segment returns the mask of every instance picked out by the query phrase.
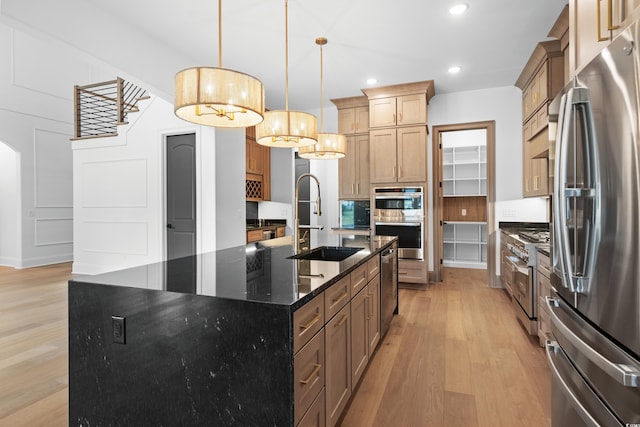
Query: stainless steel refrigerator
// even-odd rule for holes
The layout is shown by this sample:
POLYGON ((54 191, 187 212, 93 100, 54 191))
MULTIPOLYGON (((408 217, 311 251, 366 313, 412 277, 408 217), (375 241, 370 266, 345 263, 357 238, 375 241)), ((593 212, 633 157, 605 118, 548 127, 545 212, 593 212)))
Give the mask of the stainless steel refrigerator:
POLYGON ((563 90, 550 107, 550 114, 557 113, 557 127, 553 163, 553 267, 552 284, 555 294, 546 301, 551 314, 553 335, 546 348, 552 374, 552 426, 640 426, 640 96, 640 26, 635 22, 577 74, 571 85, 563 90))

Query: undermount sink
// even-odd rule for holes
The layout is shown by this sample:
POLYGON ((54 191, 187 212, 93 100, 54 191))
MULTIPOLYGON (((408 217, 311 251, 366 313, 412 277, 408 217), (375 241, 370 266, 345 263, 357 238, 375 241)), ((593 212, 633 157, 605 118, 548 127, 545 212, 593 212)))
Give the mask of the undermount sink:
POLYGON ((341 261, 363 249, 364 248, 348 247, 339 247, 322 246, 288 257, 291 259, 314 260, 325 261, 341 261))

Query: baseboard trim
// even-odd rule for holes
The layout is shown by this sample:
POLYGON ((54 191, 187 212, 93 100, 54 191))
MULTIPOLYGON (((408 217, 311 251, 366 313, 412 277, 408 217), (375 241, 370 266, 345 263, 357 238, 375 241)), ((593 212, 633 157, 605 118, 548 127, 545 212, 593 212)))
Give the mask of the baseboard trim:
POLYGON ((73 256, 72 252, 67 254, 62 254, 43 257, 29 258, 18 260, 17 264, 15 268, 19 269, 36 267, 61 263, 70 262, 73 260, 73 256))

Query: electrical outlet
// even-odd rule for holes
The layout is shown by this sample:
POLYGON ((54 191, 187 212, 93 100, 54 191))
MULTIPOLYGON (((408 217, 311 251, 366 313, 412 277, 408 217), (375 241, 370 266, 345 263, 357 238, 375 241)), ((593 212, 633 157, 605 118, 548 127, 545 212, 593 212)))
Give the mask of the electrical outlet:
POLYGON ((126 330, 125 326, 126 322, 125 323, 126 318, 118 316, 112 316, 112 338, 114 343, 122 344, 126 344, 126 330))
POLYGON ((466 216, 467 214, 467 210, 465 209, 461 209, 461 214, 462 216, 466 216))

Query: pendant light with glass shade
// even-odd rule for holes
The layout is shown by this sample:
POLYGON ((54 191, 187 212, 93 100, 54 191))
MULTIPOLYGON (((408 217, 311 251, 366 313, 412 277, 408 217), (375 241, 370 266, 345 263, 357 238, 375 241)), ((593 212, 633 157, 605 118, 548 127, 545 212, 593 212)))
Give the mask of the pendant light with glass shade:
POLYGON ((285 92, 285 110, 272 110, 265 112, 263 122, 256 126, 256 140, 259 144, 271 147, 290 148, 302 147, 316 144, 317 140, 317 120, 315 116, 308 113, 289 110, 288 99, 288 0, 285 0, 285 77, 286 81, 285 92))
POLYGON ((323 37, 318 37, 315 41, 320 47, 320 131, 318 134, 318 142, 314 145, 299 148, 298 153, 299 157, 307 159, 325 160, 336 159, 345 157, 346 149, 346 139, 344 135, 332 133, 324 133, 324 129, 323 88, 323 46, 327 44, 328 40, 323 37))
POLYGON ((180 118, 196 124, 217 127, 237 128, 253 126, 262 122, 265 110, 264 91, 262 83, 253 76, 233 70, 222 68, 222 0, 218 0, 218 67, 210 67, 204 66, 185 69, 178 72, 175 77, 175 93, 174 112, 180 118))

